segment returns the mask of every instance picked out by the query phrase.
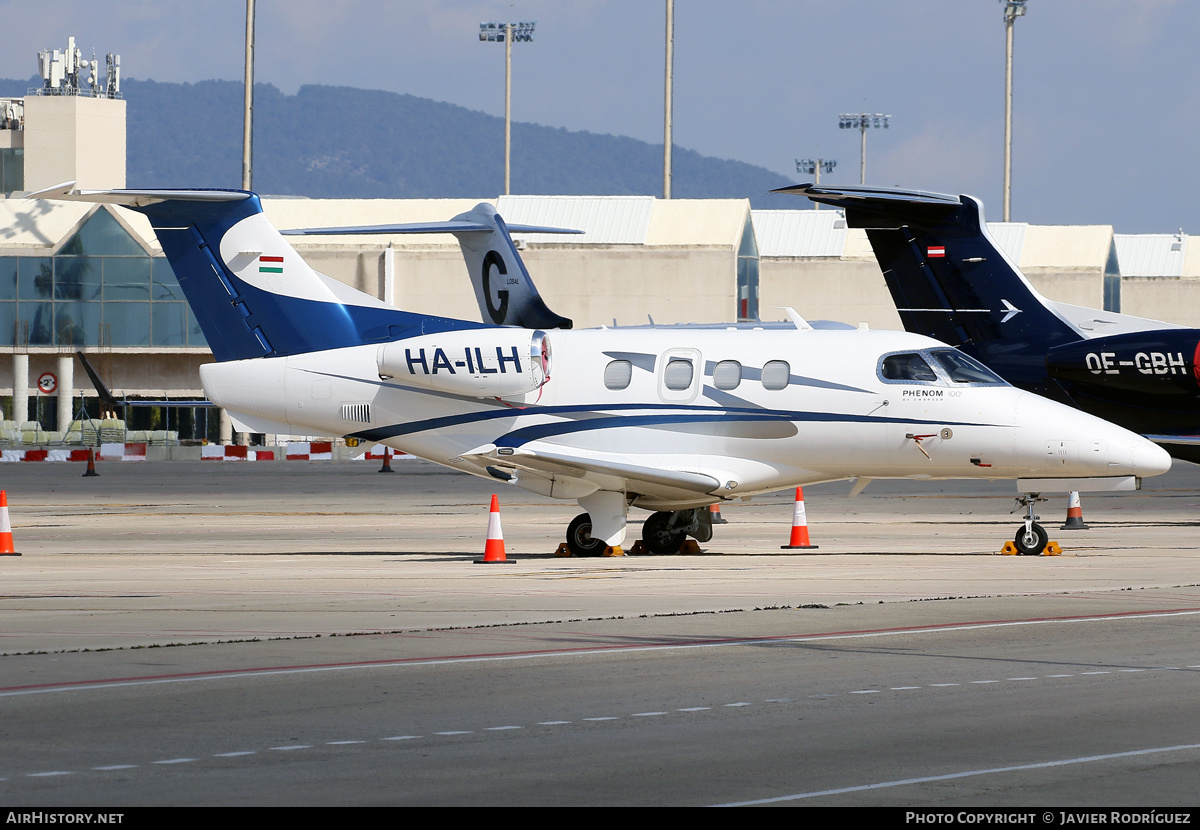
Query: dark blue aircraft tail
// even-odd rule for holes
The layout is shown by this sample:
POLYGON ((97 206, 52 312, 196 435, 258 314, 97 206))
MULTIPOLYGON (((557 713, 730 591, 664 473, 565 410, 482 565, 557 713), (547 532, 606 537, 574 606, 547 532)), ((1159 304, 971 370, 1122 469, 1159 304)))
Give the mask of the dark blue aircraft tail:
POLYGON ((983 220, 981 203, 972 197, 857 187, 830 188, 800 184, 777 191, 795 193, 845 210, 848 227, 865 229, 905 328, 965 350, 1017 385, 1044 388, 1044 356, 1049 348, 1081 339, 1082 334, 1055 310, 1030 284, 989 235, 983 220))
POLYGON ((233 190, 134 190, 76 191, 70 182, 32 195, 43 198, 116 204, 146 214, 217 361, 295 354, 389 341, 408 335, 480 326, 471 322, 439 318, 402 311, 313 270, 263 215, 257 194, 233 190))

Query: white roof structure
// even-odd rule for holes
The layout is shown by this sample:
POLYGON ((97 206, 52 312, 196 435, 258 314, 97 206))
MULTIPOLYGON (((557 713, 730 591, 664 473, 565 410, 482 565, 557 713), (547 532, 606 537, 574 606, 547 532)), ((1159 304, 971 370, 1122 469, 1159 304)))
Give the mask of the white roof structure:
POLYGON ((1133 277, 1178 277, 1183 274, 1187 245, 1187 235, 1179 234, 1147 234, 1141 235, 1113 234, 1121 275, 1133 277))
POLYGON ((1012 262, 1019 263, 1022 255, 1029 226, 1028 223, 1000 222, 987 222, 987 230, 997 245, 1012 262))
POLYGON ((581 244, 645 244, 656 200, 653 196, 507 196, 498 197, 496 209, 508 224, 524 224, 583 230, 582 235, 542 234, 520 234, 525 241, 537 243, 555 242, 581 244))
POLYGON ((828 210, 754 210, 752 214, 760 256, 777 258, 794 257, 843 257, 846 245, 847 230, 843 211, 828 210))

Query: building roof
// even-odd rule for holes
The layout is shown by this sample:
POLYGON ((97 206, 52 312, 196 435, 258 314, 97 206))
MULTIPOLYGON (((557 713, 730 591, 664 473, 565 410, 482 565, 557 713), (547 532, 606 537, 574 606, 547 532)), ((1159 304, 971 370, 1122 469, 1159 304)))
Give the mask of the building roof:
POLYGON ((1136 277, 1177 277, 1182 275, 1187 246, 1187 236, 1180 234, 1145 234, 1141 235, 1113 234, 1121 275, 1136 277))
MULTIPOLYGON (((481 201, 492 201, 508 222, 582 229, 583 235, 520 234, 526 241, 547 244, 574 244, 724 247, 738 248, 748 215, 752 218, 760 257, 874 259, 863 230, 845 228, 840 210, 750 210, 747 200, 664 200, 648 196, 520 196, 483 199, 321 199, 262 197, 263 208, 270 221, 280 229, 441 221, 468 211, 481 201)), ((1023 269, 1103 269, 1114 246, 1123 277, 1200 277, 1200 245, 1189 245, 1186 234, 1113 234, 1110 226, 1048 226, 997 222, 988 224, 989 232, 1005 253, 1023 269)), ((0 255, 49 255, 68 239, 94 210, 109 210, 152 254, 161 250, 148 220, 142 214, 109 206, 12 198, 0 200, 0 255)), ((402 248, 458 246, 450 234, 294 237, 290 240, 300 249, 311 246, 395 247, 402 248)))
POLYGON ((161 250, 148 219, 141 214, 78 202, 56 202, 13 198, 0 200, 0 255, 16 255, 20 254, 49 255, 81 226, 85 218, 99 208, 109 210, 151 253, 161 250))
POLYGON ((988 232, 1001 250, 1013 263, 1019 263, 1023 252, 1027 232, 1029 227, 1028 223, 998 222, 987 222, 988 232))
POLYGON ((521 234, 526 241, 535 243, 560 242, 579 244, 645 244, 656 199, 650 196, 508 196, 500 196, 496 204, 497 210, 506 222, 583 230, 583 235, 537 234, 521 234))
POLYGON ((842 257, 846 246, 847 229, 843 211, 828 210, 752 210, 756 238, 761 257, 842 257))

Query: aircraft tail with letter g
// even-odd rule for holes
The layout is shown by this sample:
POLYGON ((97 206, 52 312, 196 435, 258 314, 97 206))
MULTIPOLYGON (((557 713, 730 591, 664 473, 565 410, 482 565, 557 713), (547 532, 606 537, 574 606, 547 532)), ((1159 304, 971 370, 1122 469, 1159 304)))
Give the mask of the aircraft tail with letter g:
POLYGON ((570 329, 573 324, 571 320, 550 310, 540 295, 509 233, 583 233, 578 230, 526 225, 508 225, 490 203, 480 203, 471 210, 445 222, 321 228, 284 231, 284 235, 313 235, 451 233, 458 239, 484 322, 497 325, 510 325, 536 329, 570 329))

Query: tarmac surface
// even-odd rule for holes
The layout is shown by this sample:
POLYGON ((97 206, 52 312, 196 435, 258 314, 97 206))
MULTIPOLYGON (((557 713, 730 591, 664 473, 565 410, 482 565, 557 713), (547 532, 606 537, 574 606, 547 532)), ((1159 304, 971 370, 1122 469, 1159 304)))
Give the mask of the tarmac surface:
POLYGON ((723 506, 726 520, 700 555, 578 559, 552 556, 576 507, 407 460, 386 476, 367 462, 107 463, 89 480, 74 463, 2 466, 18 557, 0 557, 0 804, 29 806, 191 804, 606 804, 1195 805, 1200 761, 1198 520, 1200 467, 1182 463, 1133 494, 1082 494, 1087 530, 1061 531, 1066 499, 1058 495, 1037 510, 1065 553, 1056 557, 999 556, 1018 526, 1012 482, 875 482, 851 500, 848 482, 805 488, 813 551, 788 552, 791 492, 723 506), (509 565, 480 566, 491 493, 500 495, 509 565))

